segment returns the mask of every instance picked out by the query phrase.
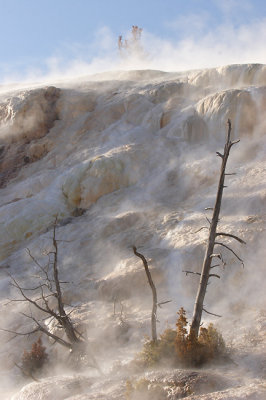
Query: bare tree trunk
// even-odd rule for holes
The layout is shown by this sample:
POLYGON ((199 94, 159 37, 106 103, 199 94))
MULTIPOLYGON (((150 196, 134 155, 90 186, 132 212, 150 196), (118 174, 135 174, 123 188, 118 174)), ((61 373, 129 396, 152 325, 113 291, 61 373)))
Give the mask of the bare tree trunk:
POLYGON ((58 304, 58 314, 59 312, 58 318, 65 332, 67 337, 72 344, 81 342, 79 338, 77 336, 72 322, 69 318, 65 311, 65 310, 62 298, 62 294, 58 275, 58 268, 57 264, 58 258, 58 249, 56 237, 56 231, 57 219, 55 220, 53 231, 53 245, 55 249, 54 254, 53 270, 54 280, 56 288, 56 296, 58 304))
POLYGON ((212 260, 215 255, 214 250, 215 242, 216 237, 218 234, 216 233, 218 224, 222 198, 224 186, 226 164, 229 156, 230 150, 233 145, 240 141, 231 142, 230 138, 231 134, 231 122, 232 121, 228 120, 228 129, 227 140, 224 149, 224 154, 217 152, 217 155, 222 158, 222 162, 218 187, 215 204, 213 211, 212 221, 210 222, 209 235, 205 255, 203 263, 201 275, 197 294, 195 303, 194 308, 190 333, 193 333, 198 338, 199 329, 201 321, 202 313, 204 311, 204 300, 209 279, 212 260))
POLYGON ((148 264, 146 259, 141 253, 137 252, 137 250, 135 246, 133 246, 133 250, 135 255, 139 257, 143 262, 143 263, 148 280, 150 286, 152 291, 153 303, 151 317, 151 323, 152 341, 157 344, 157 329, 156 325, 157 319, 157 293, 156 288, 152 279, 151 274, 149 270, 148 264))

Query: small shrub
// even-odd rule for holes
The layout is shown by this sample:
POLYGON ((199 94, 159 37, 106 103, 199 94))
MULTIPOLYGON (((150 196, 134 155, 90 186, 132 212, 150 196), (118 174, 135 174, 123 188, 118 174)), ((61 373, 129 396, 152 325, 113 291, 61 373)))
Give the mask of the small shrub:
POLYGON ((158 343, 160 358, 165 360, 168 361, 176 361, 175 340, 176 340, 177 332, 171 328, 167 328, 160 336, 160 339, 158 343))
POLYGON ((188 353, 188 345, 189 347, 188 339, 188 335, 187 326, 188 324, 186 316, 186 312, 183 307, 181 307, 177 314, 178 314, 179 317, 178 317, 176 325, 177 329, 175 343, 175 350, 177 354, 178 359, 182 362, 186 360, 188 353))
POLYGON ((135 381, 127 381, 126 384, 126 389, 125 396, 126 400, 140 400, 138 399, 147 400, 162 400, 167 399, 167 394, 164 389, 160 385, 143 378, 140 379, 135 381))
POLYGON ((159 349, 158 343, 154 343, 154 342, 147 339, 143 346, 143 348, 141 352, 137 355, 137 362, 144 367, 151 367, 159 363, 161 356, 159 349))
POLYGON ((30 352, 28 352, 25 350, 22 356, 22 365, 21 367, 23 371, 26 375, 30 375, 43 367, 44 363, 48 360, 48 356, 46 352, 46 348, 42 345, 42 341, 40 337, 37 341, 32 344, 32 348, 30 352))
POLYGON ((210 360, 217 358, 224 354, 225 354, 226 349, 224 340, 223 340, 222 336, 217 330, 211 322, 208 327, 209 328, 203 328, 201 327, 198 341, 204 348, 206 353, 206 357, 207 361, 210 360))
POLYGON ((186 316, 186 312, 183 307, 178 312, 178 317, 175 330, 168 328, 160 335, 160 339, 155 344, 153 341, 147 340, 144 345, 143 348, 136 361, 139 362, 139 366, 146 367, 153 367, 158 364, 163 364, 179 366, 181 365, 187 367, 200 366, 211 361, 218 359, 225 355, 225 344, 221 334, 214 327, 212 323, 206 328, 201 328, 198 338, 192 334, 188 334, 188 324, 186 316))
POLYGON ((175 345, 179 361, 186 366, 200 366, 222 356, 225 352, 225 344, 221 334, 217 330, 212 323, 206 328, 201 327, 198 338, 192 333, 188 335, 187 327, 188 323, 187 322, 185 309, 181 308, 178 313, 179 317, 176 325, 177 327, 177 333, 175 345))

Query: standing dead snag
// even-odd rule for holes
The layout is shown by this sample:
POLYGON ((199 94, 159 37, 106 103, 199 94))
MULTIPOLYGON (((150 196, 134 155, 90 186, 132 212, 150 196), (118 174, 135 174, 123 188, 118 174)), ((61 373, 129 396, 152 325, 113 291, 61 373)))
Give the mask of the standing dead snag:
POLYGON ((55 288, 55 298, 57 299, 58 307, 58 314, 56 318, 64 330, 68 339, 72 345, 72 346, 76 343, 81 342, 80 335, 74 327, 72 322, 67 314, 66 314, 63 302, 61 288, 58 275, 58 247, 56 237, 56 225, 57 221, 56 219, 53 229, 53 239, 54 253, 53 251, 54 259, 52 264, 53 268, 53 273, 55 288))
POLYGON ((139 257, 142 260, 148 280, 150 286, 152 291, 153 302, 151 318, 151 323, 152 341, 157 344, 157 329, 156 325, 157 319, 157 293, 156 288, 152 279, 151 274, 149 270, 148 264, 146 259, 141 253, 137 252, 137 248, 134 246, 132 246, 135 255, 139 257))
MULTIPOLYGON (((225 176, 230 174, 225 173, 226 166, 230 151, 233 145, 239 142, 239 140, 235 141, 231 141, 231 122, 228 118, 228 132, 223 154, 216 152, 217 156, 221 157, 222 162, 218 187, 215 204, 211 221, 210 220, 209 235, 201 273, 200 276, 200 280, 194 308, 190 333, 198 337, 199 329, 201 321, 202 313, 204 311, 210 314, 218 316, 219 315, 208 312, 204 307, 204 300, 208 283, 210 277, 214 277, 221 278, 216 274, 211 274, 210 270, 218 265, 211 266, 213 258, 219 258, 224 265, 224 262, 220 253, 216 254, 213 249, 217 245, 225 247, 235 255, 237 259, 244 263, 230 247, 220 242, 216 241, 217 236, 226 236, 236 240, 241 243, 245 243, 243 240, 234 235, 220 232, 217 232, 217 226, 219 221, 219 217, 224 186, 225 176)), ((190 273, 188 270, 184 272, 190 273)))
MULTIPOLYGON (((35 287, 23 288, 12 275, 8 274, 11 279, 11 285, 17 289, 22 298, 10 300, 9 302, 25 302, 34 309, 40 311, 45 315, 42 319, 35 317, 30 311, 30 315, 23 313, 24 316, 33 322, 35 326, 31 331, 23 332, 19 332, 3 329, 0 330, 14 334, 12 339, 18 336, 28 336, 37 332, 41 332, 63 346, 69 349, 71 353, 77 356, 85 354, 87 350, 86 348, 87 344, 85 339, 81 333, 76 329, 70 317, 71 312, 67 313, 65 307, 62 294, 61 286, 64 282, 59 279, 58 264, 58 241, 56 238, 57 217, 54 223, 52 241, 53 245, 53 249, 45 254, 48 258, 46 265, 42 265, 33 255, 29 249, 27 249, 28 254, 40 273, 36 278, 38 282, 35 287), (66 335, 66 339, 50 332, 49 327, 42 322, 45 321, 56 320, 58 327, 62 329, 66 335)), ((93 355, 90 354, 91 362, 90 366, 101 371, 93 355)))
POLYGON ((123 39, 122 35, 119 35, 118 40, 118 48, 120 52, 124 51, 131 52, 137 52, 141 50, 141 44, 140 46, 141 37, 143 29, 133 25, 132 28, 131 32, 131 36, 129 39, 125 39, 123 43, 123 39))

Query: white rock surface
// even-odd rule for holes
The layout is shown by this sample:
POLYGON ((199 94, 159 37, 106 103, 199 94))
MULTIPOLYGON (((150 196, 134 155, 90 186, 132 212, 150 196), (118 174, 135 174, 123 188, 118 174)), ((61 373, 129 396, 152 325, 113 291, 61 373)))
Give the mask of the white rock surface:
MULTIPOLYGON (((166 73, 158 71, 135 71, 100 74, 77 82, 55 83, 49 87, 34 87, 1 93, 0 106, 0 225, 1 295, 0 327, 11 329, 27 329, 27 322, 17 311, 29 312, 26 306, 12 303, 4 307, 7 298, 13 298, 17 295, 8 283, 7 270, 24 285, 31 285, 37 270, 24 250, 27 246, 39 262, 45 262, 43 251, 51 247, 51 227, 57 214, 59 222, 58 226, 60 277, 70 283, 63 288, 65 301, 79 306, 72 314, 73 321, 84 327, 106 372, 116 360, 124 362, 140 349, 143 335, 149 334, 150 294, 141 262, 133 255, 131 245, 136 245, 149 260, 160 300, 172 299, 159 314, 159 330, 164 331, 167 322, 174 325, 178 308, 183 305, 191 318, 197 282, 197 277, 186 277, 181 270, 190 269, 198 271, 201 265, 206 237, 206 230, 197 231, 205 224, 210 213, 203 210, 214 205, 220 162, 215 153, 223 148, 229 117, 232 121, 234 137, 242 140, 232 151, 227 171, 238 173, 227 178, 219 230, 239 235, 248 243, 244 248, 236 243, 231 243, 245 261, 245 269, 230 253, 223 251, 228 266, 220 271, 221 279, 211 283, 206 300, 210 310, 223 316, 217 323, 227 341, 233 343, 240 375, 248 376, 249 383, 241 382, 241 387, 210 395, 197 395, 192 399, 262 399, 263 371, 260 366, 265 360, 265 339, 262 335, 263 325, 256 323, 265 304, 263 273, 265 256, 266 186, 266 120, 265 116, 266 94, 266 65, 235 65, 215 69, 177 73, 166 73), (251 330, 258 339, 255 350, 243 341, 251 330), (128 324, 121 343, 117 338, 122 335, 119 317, 121 311, 128 324), (260 382, 251 381, 259 376, 260 382)), ((14 366, 24 349, 30 346, 22 337, 1 347, 0 361, 4 388, 9 388, 20 373, 14 366)), ((37 385, 33 383, 29 389, 25 387, 14 399, 52 399, 53 394, 37 398, 37 385)), ((72 378, 59 377, 55 384, 63 390, 55 398, 67 398, 63 388, 72 378)), ((10 335, 1 332, 1 342, 5 343, 10 335)), ((49 378, 44 378, 43 387, 49 387, 49 378)), ((207 315, 204 322, 211 321, 207 315)))

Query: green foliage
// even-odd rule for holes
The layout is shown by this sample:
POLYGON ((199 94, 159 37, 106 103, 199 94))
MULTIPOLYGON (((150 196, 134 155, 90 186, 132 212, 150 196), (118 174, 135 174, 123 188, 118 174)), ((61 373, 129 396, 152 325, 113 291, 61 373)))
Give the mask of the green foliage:
POLYGON ((211 360, 212 359, 217 358, 221 355, 225 354, 226 349, 224 340, 223 340, 222 336, 213 325, 211 322, 206 330, 206 328, 200 328, 199 343, 205 348, 207 355, 207 359, 211 360))
POLYGON ((160 362, 161 356, 159 349, 158 343, 148 340, 145 341, 142 351, 138 354, 137 361, 145 367, 151 367, 160 362))
POLYGON ((206 328, 201 327, 198 339, 193 333, 189 334, 188 331, 188 324, 186 316, 186 312, 182 307, 178 312, 178 317, 175 330, 168 328, 160 335, 160 338, 157 343, 147 340, 144 345, 142 352, 138 355, 138 359, 143 367, 152 367, 160 363, 170 365, 190 367, 199 366, 218 359, 225 354, 225 344, 221 334, 217 330, 212 323, 206 328))
POLYGON ((148 367, 152 367, 160 363, 162 364, 167 363, 167 365, 174 365, 176 362, 175 343, 176 335, 176 331, 172 329, 168 328, 160 335, 160 337, 156 343, 152 341, 147 338, 146 342, 144 344, 142 351, 139 353, 135 362, 140 367, 144 368, 148 367))
POLYGON ((160 335, 160 339, 158 345, 159 350, 160 358, 169 361, 175 361, 176 358, 175 349, 176 331, 170 328, 168 328, 160 335))
POLYGON ((22 356, 22 365, 21 367, 24 372, 26 375, 30 375, 43 367, 44 363, 48 360, 48 356, 46 352, 46 348, 42 345, 42 341, 40 337, 36 342, 33 343, 32 348, 30 352, 28 352, 25 350, 22 356))

